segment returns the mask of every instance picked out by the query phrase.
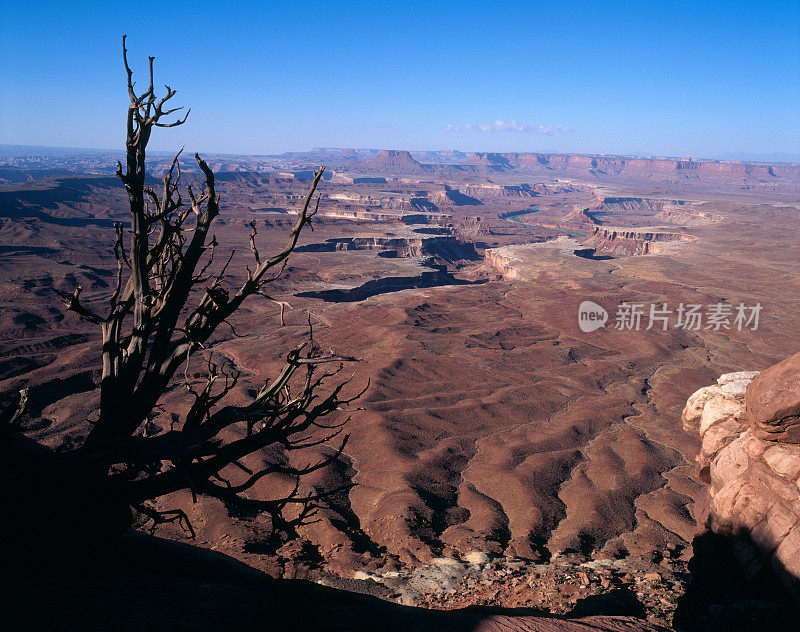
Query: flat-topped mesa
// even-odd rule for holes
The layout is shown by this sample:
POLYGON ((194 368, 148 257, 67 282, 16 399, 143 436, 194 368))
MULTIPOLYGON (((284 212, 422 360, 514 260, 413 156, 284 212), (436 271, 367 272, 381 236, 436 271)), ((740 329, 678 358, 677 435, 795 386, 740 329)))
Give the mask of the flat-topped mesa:
POLYGON ((581 242, 585 245, 594 248, 598 253, 615 256, 645 255, 660 252, 661 248, 659 244, 693 240, 692 236, 680 233, 663 232, 647 229, 621 228, 594 226, 590 235, 581 242))
POLYGON ((686 227, 704 226, 724 220, 721 215, 703 211, 679 208, 671 208, 667 207, 652 217, 666 223, 680 225, 686 227))
POLYGON ((577 221, 582 218, 575 214, 579 212, 589 217, 594 224, 604 224, 607 217, 613 217, 617 225, 639 226, 663 223, 688 227, 708 225, 723 220, 722 216, 699 210, 698 203, 684 200, 638 197, 625 197, 615 196, 605 197, 595 190, 593 202, 586 208, 575 207, 575 212, 568 217, 577 221))
POLYGON ((545 184, 539 183, 531 184, 525 183, 513 185, 507 185, 492 183, 468 183, 460 188, 461 192, 480 199, 503 198, 532 198, 550 194, 561 194, 577 190, 576 186, 569 184, 545 184))
POLYGON ((491 235, 492 231, 481 216, 469 216, 456 223, 454 227, 454 234, 462 240, 469 242, 479 240, 482 236, 491 235))
POLYGON ((382 150, 373 158, 357 165, 360 170, 382 172, 411 173, 418 173, 427 172, 429 168, 415 160, 408 151, 402 150, 382 150))
POLYGON ((488 267, 493 268, 506 280, 513 280, 519 278, 520 272, 517 266, 518 260, 511 255, 508 248, 494 248, 485 250, 484 261, 488 267))
POLYGON ((466 165, 486 167, 494 171, 513 171, 523 173, 576 176, 594 176, 600 178, 652 178, 658 180, 700 182, 706 181, 745 182, 754 184, 790 186, 794 189, 800 188, 800 164, 771 164, 685 159, 590 155, 582 154, 502 153, 474 153, 468 157, 466 165))
POLYGON ((595 208, 608 211, 624 212, 628 214, 652 214, 660 212, 669 204, 671 205, 682 206, 687 204, 687 202, 678 200, 668 201, 662 199, 635 197, 625 197, 614 196, 610 197, 600 197, 595 208))
MULTIPOLYGON (((361 220, 388 221, 397 221, 408 224, 419 223, 449 223, 452 218, 450 214, 444 211, 423 192, 412 194, 404 194, 395 192, 377 191, 373 193, 337 192, 323 196, 324 206, 319 212, 320 217, 361 220)), ((448 209, 455 205, 451 200, 443 208, 448 209)))
POLYGON ((665 242, 674 241, 687 241, 692 239, 690 235, 679 233, 663 232, 651 229, 622 228, 606 227, 597 226, 593 229, 593 233, 611 239, 623 239, 645 241, 661 241, 665 242))
POLYGON ((714 385, 701 388, 690 397, 682 414, 684 430, 700 436, 701 446, 697 459, 702 479, 707 483, 708 506, 697 517, 698 524, 732 540, 734 554, 748 580, 773 571, 781 580, 792 600, 800 606, 800 438, 797 433, 800 410, 800 353, 758 374, 753 371, 722 375, 714 385))
POLYGON ((415 210, 414 201, 414 196, 410 195, 381 193, 371 194, 365 194, 345 192, 329 193, 325 198, 329 203, 329 207, 344 206, 348 206, 367 207, 379 209, 392 209, 415 210))

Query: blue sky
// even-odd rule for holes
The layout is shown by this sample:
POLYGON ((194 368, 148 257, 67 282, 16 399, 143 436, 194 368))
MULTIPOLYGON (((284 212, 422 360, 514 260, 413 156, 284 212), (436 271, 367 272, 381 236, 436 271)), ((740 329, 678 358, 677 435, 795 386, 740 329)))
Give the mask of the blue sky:
POLYGON ((141 85, 145 80, 147 54, 156 56, 156 80, 179 90, 174 100, 193 107, 188 123, 183 128, 156 131, 150 147, 169 150, 182 145, 205 152, 270 153, 326 146, 483 151, 556 151, 704 157, 731 152, 800 153, 800 0, 760 2, 485 2, 218 2, 133 3, 135 16, 108 2, 4 2, 0 35, 0 143, 109 148, 122 147, 127 96, 120 52, 120 36, 127 32, 131 64, 141 85))

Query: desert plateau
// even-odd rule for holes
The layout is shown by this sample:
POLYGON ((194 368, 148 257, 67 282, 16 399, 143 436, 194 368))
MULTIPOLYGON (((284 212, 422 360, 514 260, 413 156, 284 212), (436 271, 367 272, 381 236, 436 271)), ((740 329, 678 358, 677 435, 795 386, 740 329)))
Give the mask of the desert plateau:
MULTIPOLYGON (((270 295, 286 304, 283 326, 278 305, 267 301, 250 303, 213 342, 214 353, 245 376, 237 389, 253 388, 273 373, 284 352, 306 336, 309 318, 320 345, 362 359, 352 367, 355 385, 368 385, 347 427, 351 438, 337 465, 315 483, 355 486, 331 500, 318 523, 301 528, 299 542, 271 544, 258 516, 240 515, 215 499, 192 500, 184 491, 158 500, 159 505, 184 507, 197 531, 197 542, 280 577, 309 578, 411 604, 470 605, 464 590, 483 598, 485 580, 458 570, 441 583, 441 560, 506 560, 523 572, 562 565, 578 585, 554 610, 567 613, 595 584, 580 583, 581 564, 628 568, 682 585, 697 529, 697 504, 706 486, 697 476, 697 442, 681 430, 681 410, 692 391, 726 373, 767 368, 795 349, 796 293, 800 280, 799 167, 716 163, 695 165, 615 158, 476 155, 457 163, 421 163, 406 151, 381 151, 356 162, 347 151, 328 150, 305 156, 210 158, 225 210, 214 232, 219 242, 246 254, 249 222, 255 222, 260 241, 275 250, 283 241, 316 164, 327 163, 314 230, 305 233, 270 295), (674 328, 678 305, 731 305, 725 325, 674 328), (578 306, 589 299, 609 311, 607 327, 586 333, 580 329, 578 306), (646 306, 639 327, 616 329, 618 306, 624 303, 646 306), (757 328, 736 323, 733 307, 761 305, 757 328), (648 328, 650 305, 669 310, 673 322, 648 328)), ((112 223, 123 219, 124 194, 100 156, 46 158, 55 173, 42 173, 27 159, 4 157, 2 195, 3 391, 28 387, 36 423, 30 435, 57 450, 80 442, 97 404, 93 393, 99 342, 86 325, 53 307, 52 290, 80 285, 94 301, 109 295, 113 280, 112 223)), ((488 590, 502 606, 541 606, 548 594, 507 591, 488 590)), ((649 616, 664 623, 676 604, 656 601, 649 616)), ((166 524, 157 534, 183 540, 181 528, 166 524)), ((153 171, 165 166, 155 157, 153 171)))
POLYGON ((9 630, 424 632, 785 632, 800 629, 800 11, 797 2, 552 3, 260 2, 226 6, 211 0, 117 6, 44 0, 8 7, 0 31, 0 433, 1 541, 9 588, 0 595, 0 625, 9 630))

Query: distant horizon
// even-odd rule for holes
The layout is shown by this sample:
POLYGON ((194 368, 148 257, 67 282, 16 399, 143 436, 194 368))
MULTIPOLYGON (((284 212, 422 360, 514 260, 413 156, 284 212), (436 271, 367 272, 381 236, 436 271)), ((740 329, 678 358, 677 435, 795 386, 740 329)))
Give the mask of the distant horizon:
MULTIPOLYGON (((715 156, 699 156, 677 155, 603 153, 574 151, 539 150, 533 151, 498 151, 486 150, 466 151, 447 147, 436 149, 409 149, 401 147, 362 147, 343 146, 339 147, 313 147, 309 149, 299 149, 276 153, 249 153, 223 152, 211 150, 184 150, 185 154, 191 155, 196 151, 202 155, 234 157, 273 158, 285 155, 304 154, 327 151, 339 151, 352 150, 358 152, 407 151, 411 154, 457 152, 467 156, 474 154, 558 154, 605 157, 706 161, 775 164, 800 164, 800 153, 780 153, 756 155, 742 152, 738 158, 731 154, 715 156)), ((57 151, 110 153, 124 155, 124 149, 96 147, 79 147, 44 145, 32 145, 12 143, 0 143, 0 148, 40 149, 57 151)), ((148 155, 175 155, 176 150, 151 150, 148 155)))

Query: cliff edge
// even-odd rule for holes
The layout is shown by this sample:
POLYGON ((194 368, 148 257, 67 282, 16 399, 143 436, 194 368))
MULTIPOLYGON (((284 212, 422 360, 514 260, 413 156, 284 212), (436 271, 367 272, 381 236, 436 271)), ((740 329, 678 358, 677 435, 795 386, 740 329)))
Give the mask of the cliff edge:
POLYGON ((701 388, 689 398, 682 415, 684 430, 700 436, 701 448, 697 458, 702 479, 708 483, 708 503, 698 513, 698 524, 704 524, 716 534, 730 539, 735 557, 746 578, 755 579, 766 573, 777 576, 794 604, 800 606, 800 432, 800 353, 760 373, 752 371, 725 374, 718 379, 717 384, 701 388))

